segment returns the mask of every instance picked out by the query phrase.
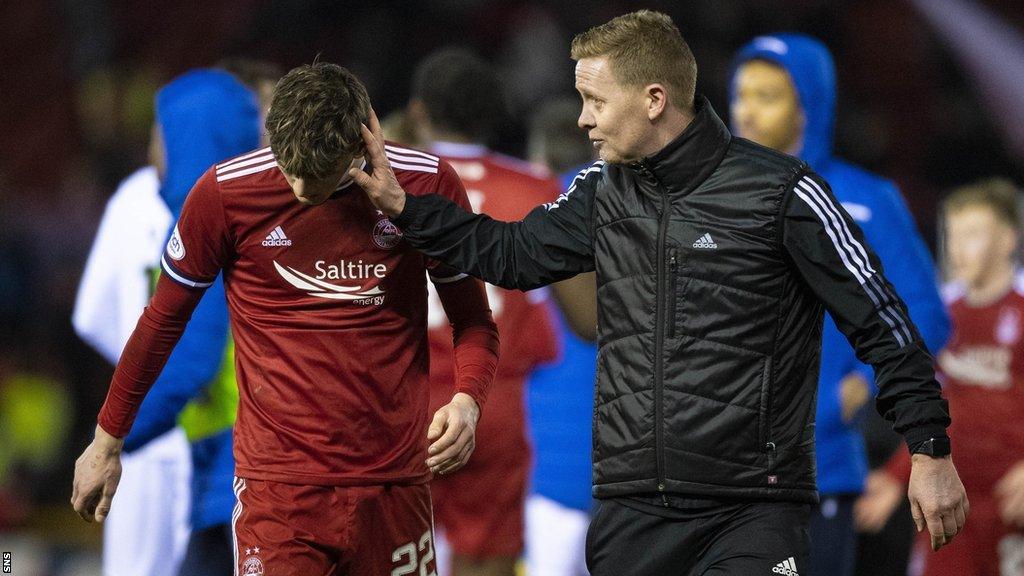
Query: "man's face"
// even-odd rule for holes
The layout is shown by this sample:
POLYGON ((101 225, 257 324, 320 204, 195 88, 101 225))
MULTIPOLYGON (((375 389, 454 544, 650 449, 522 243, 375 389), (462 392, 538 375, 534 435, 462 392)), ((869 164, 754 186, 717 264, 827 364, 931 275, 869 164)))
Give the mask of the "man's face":
POLYGON ((946 214, 947 251, 948 263, 954 277, 970 286, 976 286, 984 283, 989 276, 1001 263, 1005 264, 1011 262, 1015 244, 1013 229, 996 216, 992 209, 983 205, 970 205, 946 214))
POLYGON ((321 204, 327 200, 339 187, 349 180, 348 170, 353 167, 359 167, 362 162, 362 155, 351 159, 339 162, 339 167, 337 171, 323 178, 316 179, 312 178, 301 178, 283 172, 297 200, 304 205, 313 206, 321 204))
POLYGON ((805 124, 805 120, 797 92, 789 75, 782 67, 762 60, 752 60, 739 67, 735 81, 735 94, 731 106, 731 113, 738 135, 781 152, 793 154, 799 152, 805 124))
POLYGON ((651 119, 648 114, 648 100, 642 87, 623 86, 615 80, 609 60, 605 57, 581 58, 577 63, 575 72, 576 88, 582 98, 582 110, 577 124, 586 131, 601 159, 611 163, 626 163, 640 159, 652 151, 647 150, 652 140, 653 131, 651 119))

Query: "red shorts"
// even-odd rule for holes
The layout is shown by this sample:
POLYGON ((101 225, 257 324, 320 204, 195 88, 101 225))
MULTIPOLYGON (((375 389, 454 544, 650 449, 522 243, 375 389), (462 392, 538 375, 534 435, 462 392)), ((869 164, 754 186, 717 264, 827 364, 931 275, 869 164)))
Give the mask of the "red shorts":
POLYGON ((352 576, 390 574, 436 575, 431 517, 430 491, 426 485, 401 486, 385 485, 348 487, 295 485, 276 482, 235 478, 236 504, 232 518, 236 575, 250 576, 352 576))
POLYGON ((476 432, 476 448, 465 468, 447 476, 435 476, 431 484, 435 522, 444 533, 453 553, 474 559, 484 559, 500 557, 518 557, 524 550, 524 519, 531 451, 525 436, 522 414, 503 415, 500 405, 502 398, 493 390, 476 432))

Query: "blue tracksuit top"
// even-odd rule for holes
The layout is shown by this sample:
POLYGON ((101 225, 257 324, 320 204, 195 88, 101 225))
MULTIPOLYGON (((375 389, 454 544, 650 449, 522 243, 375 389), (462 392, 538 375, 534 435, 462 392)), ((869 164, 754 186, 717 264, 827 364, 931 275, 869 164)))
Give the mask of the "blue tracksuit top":
MULTIPOLYGON (((778 34, 756 38, 740 49, 733 63, 730 99, 734 97, 736 72, 743 63, 755 58, 778 64, 788 72, 799 96, 806 121, 802 146, 798 155, 829 182, 835 195, 862 229, 883 264, 886 275, 904 301, 928 348, 934 353, 945 344, 951 326, 939 294, 934 264, 895 183, 833 156, 833 132, 836 97, 836 80, 833 60, 827 48, 818 40, 800 34, 778 34)), ((863 439, 853 422, 844 422, 841 417, 839 383, 845 375, 857 371, 873 382, 873 371, 858 361, 852 348, 830 317, 826 314, 816 416, 817 487, 822 495, 862 492, 867 469, 867 461, 863 439)))
MULTIPOLYGON (((185 73, 163 87, 156 96, 156 118, 162 134, 166 156, 166 173, 161 184, 160 194, 177 220, 189 191, 201 175, 213 164, 257 148, 259 144, 259 116, 256 96, 233 76, 220 70, 202 69, 185 73)), ((178 415, 188 402, 201 394, 218 373, 224 359, 229 335, 229 319, 222 277, 218 276, 216 282, 207 290, 194 311, 188 326, 160 375, 147 395, 125 444, 126 451, 137 449, 175 426, 178 415)), ((234 468, 231 433, 229 429, 193 443, 192 528, 198 530, 229 522, 235 498, 232 487, 234 468)))

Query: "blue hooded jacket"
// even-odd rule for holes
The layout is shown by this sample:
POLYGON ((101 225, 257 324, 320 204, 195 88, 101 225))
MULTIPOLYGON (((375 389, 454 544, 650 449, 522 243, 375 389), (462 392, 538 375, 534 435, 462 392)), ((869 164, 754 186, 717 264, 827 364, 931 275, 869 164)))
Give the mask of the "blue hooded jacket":
MULTIPOLYGON (((578 338, 569 328, 560 311, 555 310, 553 315, 561 347, 561 358, 553 363, 537 368, 530 376, 526 387, 528 420, 535 449, 535 460, 531 482, 531 492, 553 500, 564 506, 589 513, 592 507, 592 466, 591 453, 593 409, 597 351, 596 345, 578 338)), ((577 169, 562 176, 564 190, 578 174, 577 169)))
MULTIPOLYGON (((787 71, 797 91, 806 121, 801 150, 796 154, 828 181, 837 198, 861 228, 883 264, 886 276, 906 303, 927 347, 934 353, 945 344, 951 326, 937 287, 937 276, 933 262, 899 191, 894 183, 833 156, 833 135, 836 101, 836 81, 834 63, 828 50, 819 40, 800 34, 777 34, 756 38, 740 49, 733 63, 730 100, 734 98, 737 71, 743 63, 755 59, 775 63, 787 71)), ((852 348, 830 317, 826 316, 823 334, 822 362, 819 381, 816 424, 817 489, 824 495, 862 492, 867 465, 864 441, 853 422, 843 422, 839 392, 841 379, 856 371, 872 383, 873 371, 858 361, 852 348)))
MULTIPOLYGON (((259 146, 259 117, 256 96, 233 76, 223 71, 202 69, 183 74, 162 88, 156 96, 156 114, 166 153, 166 170, 160 191, 176 222, 191 187, 212 164, 254 149, 259 146)), ((190 400, 200 395, 218 373, 224 359, 229 336, 229 319, 222 277, 218 279, 205 293, 194 311, 187 328, 160 375, 145 399, 125 444, 125 450, 134 450, 173 428, 181 411, 190 400)), ((198 530, 229 522, 235 499, 232 488, 234 465, 231 449, 232 435, 229 429, 193 443, 192 528, 198 530)))

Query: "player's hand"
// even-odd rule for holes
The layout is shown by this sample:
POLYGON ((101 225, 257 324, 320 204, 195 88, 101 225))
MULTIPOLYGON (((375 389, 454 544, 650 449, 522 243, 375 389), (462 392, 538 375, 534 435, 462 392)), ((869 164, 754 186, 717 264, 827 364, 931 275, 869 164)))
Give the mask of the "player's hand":
POLYGON ((854 520, 858 531, 865 533, 877 533, 883 528, 901 502, 905 494, 905 488, 900 482, 884 471, 874 471, 867 476, 864 494, 857 499, 854 505, 854 520))
POLYGON ((456 393, 450 403, 440 408, 435 414, 428 430, 427 438, 432 442, 428 449, 429 456, 426 463, 432 472, 439 474, 446 474, 457 470, 466 464, 475 447, 475 431, 480 412, 478 405, 472 397, 464 393, 456 393))
POLYGON ((362 125, 362 136, 364 141, 367 158, 372 170, 371 175, 359 168, 351 168, 348 173, 367 194, 373 204, 388 216, 397 216, 403 211, 405 204, 405 193, 399 184, 392 170, 384 149, 384 140, 383 131, 375 113, 371 107, 369 122, 369 127, 362 125))
POLYGON ((962 530, 969 510, 969 504, 965 490, 950 456, 934 457, 924 454, 914 454, 908 491, 912 513, 918 532, 927 528, 931 536, 931 547, 935 551, 952 541, 953 537, 962 530))
POLYGON ((78 514, 88 522, 96 521, 103 522, 110 510, 112 500, 120 479, 122 469, 120 459, 123 441, 108 434, 97 425, 94 439, 81 455, 76 462, 71 503, 78 514))
POLYGON ((1009 526, 1024 527, 1024 461, 1019 461, 1003 476, 995 486, 994 493, 998 501, 1000 514, 1004 522, 1009 526))

